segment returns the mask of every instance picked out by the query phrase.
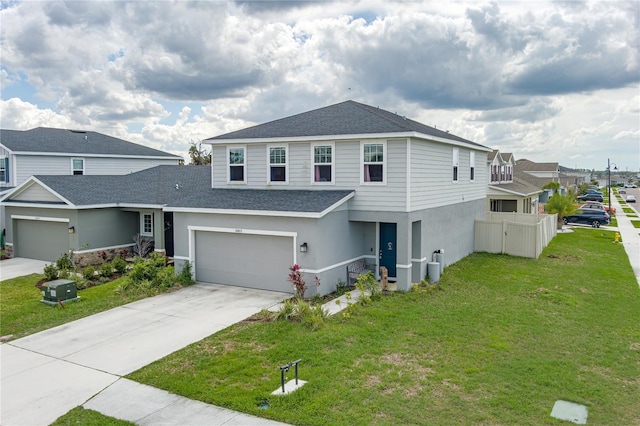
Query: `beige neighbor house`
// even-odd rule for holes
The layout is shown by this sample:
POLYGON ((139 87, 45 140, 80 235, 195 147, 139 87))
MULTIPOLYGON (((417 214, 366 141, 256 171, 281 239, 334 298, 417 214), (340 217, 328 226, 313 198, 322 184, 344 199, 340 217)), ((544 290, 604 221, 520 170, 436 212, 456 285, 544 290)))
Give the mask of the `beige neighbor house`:
POLYGON ((538 203, 539 195, 544 192, 541 188, 525 180, 515 169, 516 162, 512 153, 501 153, 497 150, 494 151, 488 155, 489 169, 489 184, 487 192, 487 211, 496 212, 510 212, 530 214, 536 214, 538 211, 538 203))

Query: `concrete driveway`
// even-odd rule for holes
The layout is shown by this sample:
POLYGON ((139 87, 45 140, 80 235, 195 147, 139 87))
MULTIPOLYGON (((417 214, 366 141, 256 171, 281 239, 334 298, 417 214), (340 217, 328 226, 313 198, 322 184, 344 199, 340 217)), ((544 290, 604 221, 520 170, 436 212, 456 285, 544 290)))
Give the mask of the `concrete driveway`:
POLYGON ((0 423, 4 425, 46 425, 117 381, 121 377, 169 354, 280 302, 291 294, 211 284, 197 284, 173 293, 165 294, 126 305, 23 338, 0 345, 1 389, 0 423))
POLYGON ((13 258, 0 261, 0 281, 22 276, 29 275, 34 273, 43 274, 45 265, 52 263, 44 261, 24 258, 13 258))

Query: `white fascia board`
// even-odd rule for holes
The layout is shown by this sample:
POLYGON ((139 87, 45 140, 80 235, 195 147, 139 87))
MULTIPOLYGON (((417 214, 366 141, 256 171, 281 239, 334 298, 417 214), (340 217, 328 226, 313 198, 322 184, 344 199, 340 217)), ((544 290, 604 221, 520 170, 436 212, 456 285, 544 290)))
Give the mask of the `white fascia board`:
POLYGON ((146 204, 126 203, 117 203, 117 207, 127 208, 144 209, 161 209, 166 205, 164 204, 146 204))
POLYGON ((354 191, 332 205, 326 209, 321 212, 319 216, 320 218, 331 212, 344 203, 355 196, 355 191, 354 191))
POLYGON ((177 160, 183 159, 182 157, 173 155, 172 154, 165 156, 150 156, 132 155, 110 154, 75 153, 55 152, 48 152, 14 151, 13 155, 37 156, 72 157, 85 157, 104 158, 124 158, 147 159, 154 159, 177 160))
MULTIPOLYGON (((14 190, 6 194, 1 198, 0 197, 0 202, 4 202, 5 199, 12 195, 20 193, 27 189, 31 186, 36 183, 40 185, 53 195, 70 206, 74 204, 40 181, 40 180, 33 176, 31 176, 21 184, 17 186, 14 190)), ((9 205, 8 203, 4 205, 9 205)))
POLYGON ((438 137, 418 132, 399 132, 395 133, 375 133, 359 134, 325 135, 290 137, 257 138, 235 139, 213 139, 201 141, 204 143, 215 145, 247 144, 258 143, 275 143, 298 142, 312 142, 327 141, 350 140, 385 139, 396 139, 411 138, 429 140, 458 146, 467 147, 481 151, 492 152, 491 148, 446 138, 438 137))
POLYGON ((162 210, 166 212, 189 213, 220 214, 227 215, 258 216, 283 217, 291 217, 304 218, 317 219, 321 218, 323 213, 311 212, 300 212, 278 211, 241 210, 229 209, 198 208, 180 207, 166 207, 162 210))
POLYGON ((1 143, 0 144, 0 148, 4 148, 3 149, 11 154, 15 154, 14 153, 12 150, 1 143))

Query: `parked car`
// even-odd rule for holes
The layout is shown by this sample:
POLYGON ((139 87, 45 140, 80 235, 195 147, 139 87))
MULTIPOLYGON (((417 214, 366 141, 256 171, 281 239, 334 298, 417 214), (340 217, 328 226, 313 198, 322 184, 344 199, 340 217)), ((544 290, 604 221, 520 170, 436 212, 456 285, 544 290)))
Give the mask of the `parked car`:
POLYGON ((636 199, 634 195, 627 195, 625 200, 626 200, 627 203, 635 203, 636 201, 636 199))
POLYGON ((579 196, 576 198, 580 201, 594 201, 603 202, 604 198, 601 194, 587 194, 579 196))
POLYGON ((603 195, 603 192, 593 189, 587 189, 586 192, 586 194, 596 194, 603 195))
POLYGON ((624 189, 619 189, 618 192, 620 194, 626 194, 626 190, 624 189))
POLYGON ((628 188, 637 188, 637 185, 635 184, 627 184, 623 187, 628 188))
POLYGON ((563 219, 563 223, 566 224, 570 223, 575 224, 585 224, 590 225, 595 228, 599 228, 601 224, 609 224, 610 217, 608 213, 603 210, 590 208, 583 208, 585 209, 580 209, 575 213, 571 215, 565 216, 563 219))
POLYGON ((606 211, 607 212, 611 215, 615 215, 616 211, 615 207, 611 206, 611 208, 608 208, 610 207, 599 202, 591 201, 587 201, 587 202, 579 207, 580 209, 589 208, 594 208, 606 211))

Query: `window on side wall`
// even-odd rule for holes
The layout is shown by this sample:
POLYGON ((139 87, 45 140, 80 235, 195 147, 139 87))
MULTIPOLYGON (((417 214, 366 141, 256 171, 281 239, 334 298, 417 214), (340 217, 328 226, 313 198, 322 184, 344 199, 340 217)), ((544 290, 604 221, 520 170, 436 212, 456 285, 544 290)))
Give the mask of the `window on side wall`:
POLYGON ((228 181, 231 182, 242 183, 246 183, 245 162, 245 147, 228 147, 228 181))
POLYGON ((475 179, 475 152, 471 151, 470 152, 470 181, 472 181, 472 183, 475 179))
POLYGON ((274 146, 269 148, 269 182, 287 182, 287 146, 274 146))
POLYGON ((457 182, 458 180, 459 157, 459 149, 457 148, 453 148, 453 175, 452 177, 454 182, 457 182))
POLYGON ((313 147, 313 183, 333 183, 333 145, 314 145, 313 147))
POLYGON ((9 160, 7 157, 3 157, 5 158, 0 157, 0 184, 3 183, 8 183, 9 181, 9 160))
POLYGON ((151 213, 144 213, 141 215, 141 219, 140 234, 143 236, 153 236, 153 214, 151 213))
POLYGON ((84 173, 84 160, 82 159, 81 159, 76 158, 72 159, 72 174, 75 175, 83 175, 84 173))
POLYGON ((382 183, 386 182, 385 177, 385 143, 363 143, 363 169, 362 182, 367 183, 379 182, 382 183))

